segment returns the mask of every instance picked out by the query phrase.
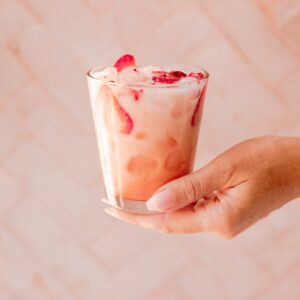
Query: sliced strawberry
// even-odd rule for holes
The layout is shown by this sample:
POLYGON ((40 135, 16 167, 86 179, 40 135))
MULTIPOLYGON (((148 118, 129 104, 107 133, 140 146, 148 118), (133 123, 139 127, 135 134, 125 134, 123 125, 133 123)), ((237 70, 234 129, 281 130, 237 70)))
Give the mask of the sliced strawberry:
POLYGON ((121 121, 120 126, 120 132, 126 134, 130 134, 133 128, 133 122, 131 118, 127 112, 120 106, 118 102, 117 101, 118 106, 116 106, 117 112, 119 116, 119 120, 121 121))
POLYGON ((201 115, 203 102, 205 97, 206 90, 207 84, 205 84, 205 85, 200 93, 195 109, 193 113, 192 119, 191 121, 191 125, 194 126, 195 126, 199 123, 201 115))
POLYGON ((204 76, 205 75, 201 72, 196 73, 194 72, 190 72, 192 73, 188 74, 188 77, 193 77, 197 79, 197 80, 201 80, 204 76))
POLYGON ((129 54, 126 54, 121 57, 115 62, 114 66, 117 70, 119 72, 128 67, 136 67, 135 62, 135 57, 129 54))
POLYGON ((138 90, 133 89, 129 89, 130 92, 133 96, 135 101, 138 101, 140 97, 140 95, 143 91, 142 89, 138 90))
POLYGON ((153 76, 152 79, 155 82, 170 84, 174 83, 178 81, 178 79, 170 78, 161 77, 157 77, 153 76))
POLYGON ((133 128, 134 123, 130 116, 123 108, 119 103, 117 99, 111 90, 108 86, 103 85, 100 89, 99 94, 99 100, 101 101, 105 101, 105 110, 104 112, 106 121, 111 123, 110 124, 111 126, 112 122, 112 117, 113 119, 115 114, 117 122, 117 123, 119 127, 119 131, 124 134, 130 134, 133 128))
POLYGON ((187 76, 184 72, 180 71, 172 71, 171 70, 170 75, 179 79, 180 79, 187 76))
POLYGON ((168 72, 164 71, 153 71, 152 74, 152 79, 154 82, 158 82, 163 83, 170 84, 174 83, 178 81, 182 78, 187 76, 184 72, 180 71, 172 71, 168 72))

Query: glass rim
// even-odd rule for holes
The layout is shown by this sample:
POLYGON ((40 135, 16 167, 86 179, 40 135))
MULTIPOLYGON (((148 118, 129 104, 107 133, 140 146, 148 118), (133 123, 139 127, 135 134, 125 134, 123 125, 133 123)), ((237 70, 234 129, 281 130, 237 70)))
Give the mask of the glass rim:
MULTIPOLYGON (((169 84, 157 83, 122 83, 114 81, 106 81, 101 79, 94 76, 93 73, 98 70, 103 70, 108 67, 98 66, 87 71, 86 75, 88 78, 93 80, 99 83, 120 87, 126 87, 147 88, 167 88, 182 87, 186 85, 190 85, 196 81, 199 84, 204 81, 207 81, 210 75, 209 74, 205 69, 186 66, 184 68, 188 68, 192 71, 197 72, 202 72, 204 75, 204 77, 200 79, 195 79, 195 81, 189 81, 181 82, 180 84, 180 79, 178 82, 169 84)), ((168 64, 171 65, 173 64, 168 64)))

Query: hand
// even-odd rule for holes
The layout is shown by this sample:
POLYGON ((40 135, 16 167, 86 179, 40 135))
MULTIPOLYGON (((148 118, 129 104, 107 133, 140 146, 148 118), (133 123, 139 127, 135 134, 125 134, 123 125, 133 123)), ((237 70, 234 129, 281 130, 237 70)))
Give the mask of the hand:
POLYGON ((147 202, 147 207, 151 210, 161 212, 148 215, 135 214, 127 213, 112 207, 107 208, 106 212, 115 217, 130 223, 168 233, 183 233, 210 232, 226 238, 232 238, 274 210, 282 206, 290 200, 300 196, 300 138, 291 138, 268 136, 245 141, 233 147, 220 155, 198 171, 175 180, 161 187, 147 202))

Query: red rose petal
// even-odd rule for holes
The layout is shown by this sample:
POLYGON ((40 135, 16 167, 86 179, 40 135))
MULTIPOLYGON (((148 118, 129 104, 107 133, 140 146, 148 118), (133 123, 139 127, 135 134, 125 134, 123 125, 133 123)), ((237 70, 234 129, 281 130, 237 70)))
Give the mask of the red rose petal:
POLYGON ((128 67, 136 67, 135 62, 135 57, 129 54, 126 54, 121 57, 115 62, 114 66, 117 70, 119 72, 128 67))

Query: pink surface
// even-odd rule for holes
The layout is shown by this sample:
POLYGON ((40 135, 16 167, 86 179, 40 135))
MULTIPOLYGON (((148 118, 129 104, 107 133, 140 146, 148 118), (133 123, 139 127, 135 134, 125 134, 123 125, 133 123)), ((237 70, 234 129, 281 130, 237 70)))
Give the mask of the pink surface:
POLYGON ((139 229, 112 219, 104 214, 100 199, 103 195, 103 185, 100 175, 98 157, 84 71, 94 66, 113 63, 114 59, 125 52, 134 53, 139 61, 171 61, 184 64, 200 65, 211 72, 197 158, 198 167, 232 144, 248 137, 267 134, 300 135, 300 94, 299 89, 300 67, 300 2, 296 0, 218 1, 214 0, 166 1, 118 1, 74 0, 65 1, 11 0, 0 2, 0 288, 0 300, 82 299, 86 300, 117 299, 175 300, 180 299, 286 299, 293 300, 300 299, 300 201, 294 201, 255 226, 233 241, 223 241, 205 234, 186 236, 167 236, 139 229))

